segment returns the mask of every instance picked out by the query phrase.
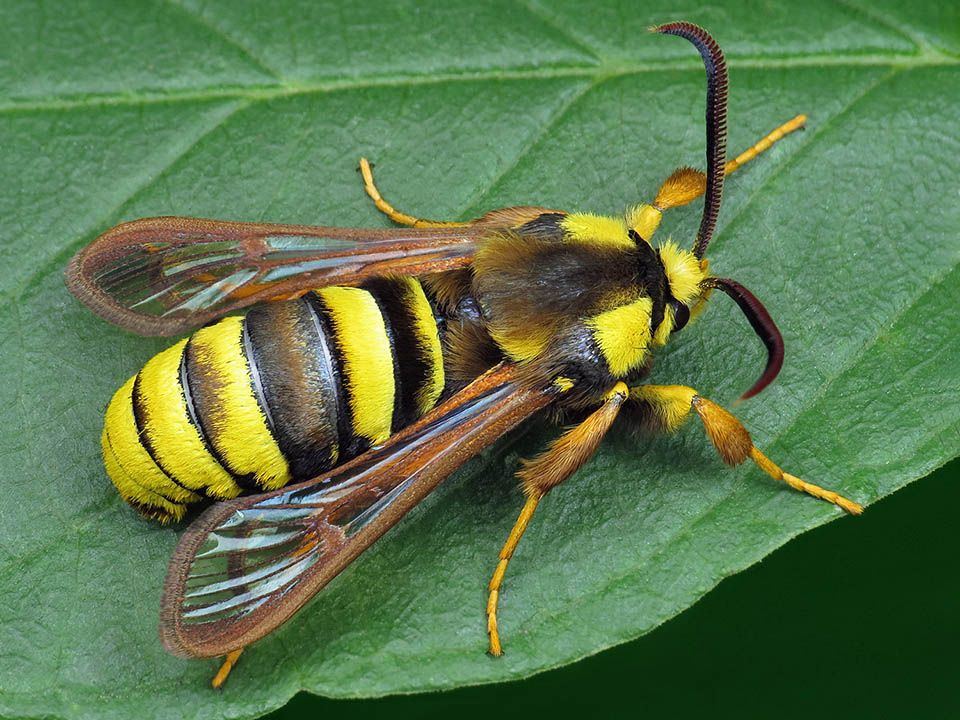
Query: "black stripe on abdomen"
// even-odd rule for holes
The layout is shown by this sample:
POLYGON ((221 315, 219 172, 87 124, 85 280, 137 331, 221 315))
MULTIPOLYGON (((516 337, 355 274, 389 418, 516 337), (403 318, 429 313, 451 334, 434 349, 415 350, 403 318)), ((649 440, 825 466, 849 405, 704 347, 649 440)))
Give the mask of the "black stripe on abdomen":
POLYGON ((278 445, 290 464, 292 474, 296 480, 308 479, 329 469, 337 464, 340 454, 340 434, 339 427, 341 393, 335 360, 322 324, 306 298, 272 302, 253 307, 244 320, 252 354, 252 362, 258 371, 264 400, 269 409, 278 445))
POLYGON ((336 423, 339 453, 338 462, 344 462, 366 450, 370 445, 369 441, 354 434, 350 392, 344 373, 343 355, 323 300, 314 292, 309 292, 301 298, 310 311, 317 330, 323 335, 330 355, 336 398, 336 423))
POLYGON ((395 432, 416 420, 420 415, 417 399, 420 392, 430 379, 432 360, 425 349, 427 345, 418 327, 416 311, 411 302, 410 278, 383 278, 371 279, 362 286, 374 296, 384 315, 387 326, 391 329, 395 374, 397 385, 395 408, 391 429, 395 432))

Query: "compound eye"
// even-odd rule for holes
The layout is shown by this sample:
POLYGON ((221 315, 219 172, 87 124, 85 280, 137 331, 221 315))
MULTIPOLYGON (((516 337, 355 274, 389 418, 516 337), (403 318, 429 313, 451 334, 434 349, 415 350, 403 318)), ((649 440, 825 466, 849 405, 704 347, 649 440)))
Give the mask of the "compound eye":
POLYGON ((674 323, 673 332, 682 330, 688 322, 690 318, 690 310, 685 304, 675 300, 671 302, 674 313, 674 323))

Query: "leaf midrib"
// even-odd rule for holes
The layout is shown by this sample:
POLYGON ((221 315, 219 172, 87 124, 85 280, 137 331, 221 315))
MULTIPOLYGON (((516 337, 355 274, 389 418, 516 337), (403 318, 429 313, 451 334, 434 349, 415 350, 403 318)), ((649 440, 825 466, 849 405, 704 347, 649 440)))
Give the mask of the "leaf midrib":
MULTIPOLYGON (((252 101, 266 101, 286 97, 381 87, 410 87, 452 83, 515 80, 543 80, 587 77, 601 80, 628 75, 661 72, 702 72, 702 63, 697 58, 657 62, 637 62, 609 61, 593 65, 569 65, 521 69, 490 69, 460 72, 422 74, 410 73, 339 77, 305 83, 291 82, 276 85, 214 86, 186 90, 126 91, 57 96, 33 101, 8 100, 0 103, 0 114, 85 108, 101 105, 126 106, 156 103, 207 101, 217 99, 244 99, 252 101)), ((915 53, 872 53, 845 55, 808 54, 779 57, 727 57, 727 66, 732 69, 785 69, 811 67, 894 67, 900 69, 913 69, 934 66, 960 66, 960 57, 925 45, 915 53)))

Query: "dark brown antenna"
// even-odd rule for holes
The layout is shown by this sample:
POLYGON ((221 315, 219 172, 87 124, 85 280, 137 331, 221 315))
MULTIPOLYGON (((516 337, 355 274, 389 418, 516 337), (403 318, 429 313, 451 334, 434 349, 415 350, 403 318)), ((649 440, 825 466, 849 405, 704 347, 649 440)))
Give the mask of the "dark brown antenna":
POLYGON ((767 349, 768 357, 766 367, 758 380, 738 399, 737 403, 756 395, 773 381, 781 369, 784 358, 784 343, 781 335, 774 322, 760 301, 745 287, 733 280, 714 277, 710 277, 699 283, 703 290, 713 288, 721 290, 736 302, 767 349))
POLYGON ((706 152, 707 158, 705 199, 702 219, 692 252, 698 259, 702 259, 713 234, 720 206, 725 169, 726 131, 726 109, 728 85, 728 78, 723 52, 706 30, 688 22, 672 22, 652 28, 653 32, 676 35, 687 39, 699 50, 705 66, 707 79, 706 115, 706 152))

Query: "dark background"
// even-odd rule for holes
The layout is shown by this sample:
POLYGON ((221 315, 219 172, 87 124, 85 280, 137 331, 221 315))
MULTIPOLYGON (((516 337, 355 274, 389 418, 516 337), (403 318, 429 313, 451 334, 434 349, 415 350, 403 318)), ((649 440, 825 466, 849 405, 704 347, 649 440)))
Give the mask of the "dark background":
POLYGON ((915 718, 960 718, 960 663, 956 654, 960 634, 960 582, 957 571, 956 509, 960 506, 960 461, 955 461, 868 508, 861 518, 845 517, 801 536, 744 572, 727 579, 697 604, 646 636, 574 664, 518 682, 459 689, 447 692, 364 700, 330 700, 300 693, 284 708, 268 716, 274 720, 341 715, 353 718, 396 717, 504 717, 532 713, 557 717, 628 714, 646 717, 915 718))

